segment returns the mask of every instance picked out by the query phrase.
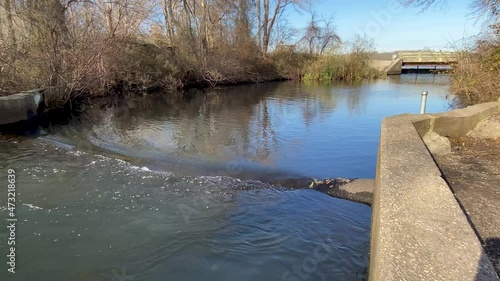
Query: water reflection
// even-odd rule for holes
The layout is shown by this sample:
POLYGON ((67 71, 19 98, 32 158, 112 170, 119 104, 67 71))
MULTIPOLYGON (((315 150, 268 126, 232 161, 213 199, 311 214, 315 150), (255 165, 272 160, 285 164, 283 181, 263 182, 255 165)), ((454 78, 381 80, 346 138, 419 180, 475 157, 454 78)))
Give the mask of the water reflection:
POLYGON ((331 83, 297 83, 293 82, 250 85, 220 89, 196 94, 187 100, 160 94, 116 100, 109 108, 97 106, 87 112, 82 122, 74 122, 69 126, 52 128, 57 134, 74 142, 89 141, 96 147, 142 161, 159 169, 165 169, 176 173, 215 174, 222 173, 229 162, 237 162, 243 172, 237 176, 260 177, 264 174, 273 176, 352 177, 374 177, 376 154, 380 124, 383 117, 403 113, 417 113, 422 89, 430 91, 428 112, 446 111, 449 103, 446 99, 448 77, 440 75, 400 75, 385 80, 331 83))
MULTIPOLYGON (((291 272, 313 257, 317 247, 330 248, 328 259, 317 263, 317 269, 308 275, 311 280, 362 280, 368 261, 371 210, 367 206, 329 197, 313 190, 284 191, 254 180, 242 181, 233 177, 252 179, 295 176, 334 177, 373 177, 374 173, 381 118, 385 116, 419 110, 420 91, 430 90, 428 111, 443 111, 447 109, 447 87, 436 82, 447 77, 402 76, 379 81, 363 81, 358 83, 298 84, 293 82, 243 86, 199 93, 186 100, 161 94, 104 101, 68 123, 47 128, 53 134, 35 139, 4 137, 0 138, 0 170, 15 167, 20 191, 16 213, 19 218, 18 254, 22 263, 13 280, 109 280, 125 272, 137 280, 253 280, 279 280, 298 277, 291 272), (222 174, 232 177, 196 176, 222 174)), ((0 197, 0 213, 7 214, 6 201, 0 197)), ((0 237, 7 238, 7 229, 2 228, 0 237)), ((7 182, 6 174, 0 174, 0 182, 7 182)), ((4 252, 6 244, 0 242, 0 251, 4 252)), ((7 279, 5 270, 0 279, 7 279)))
POLYGON ((447 86, 450 82, 450 77, 446 75, 436 74, 408 74, 404 75, 397 75, 388 77, 391 81, 400 84, 420 84, 424 85, 428 84, 442 86, 447 86))

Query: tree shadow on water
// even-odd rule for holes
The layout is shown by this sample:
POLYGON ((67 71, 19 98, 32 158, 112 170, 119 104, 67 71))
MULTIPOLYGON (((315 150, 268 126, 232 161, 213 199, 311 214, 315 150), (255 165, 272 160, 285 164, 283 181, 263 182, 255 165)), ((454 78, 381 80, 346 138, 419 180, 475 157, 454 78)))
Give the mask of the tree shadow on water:
POLYGON ((500 276, 500 238, 494 237, 496 238, 490 238, 486 240, 483 244, 485 254, 481 258, 478 265, 475 281, 480 281, 499 280, 498 276, 500 276), (494 272, 493 273, 490 264, 493 265, 494 272), (497 275, 495 279, 495 271, 497 275))

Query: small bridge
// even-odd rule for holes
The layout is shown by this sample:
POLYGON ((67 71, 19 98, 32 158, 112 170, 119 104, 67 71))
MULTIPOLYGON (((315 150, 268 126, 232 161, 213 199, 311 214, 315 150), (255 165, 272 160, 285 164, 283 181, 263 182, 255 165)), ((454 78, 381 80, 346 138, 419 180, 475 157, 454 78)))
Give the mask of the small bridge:
POLYGON ((458 58, 457 53, 453 52, 440 52, 418 51, 416 52, 402 52, 398 53, 396 60, 398 59, 402 60, 402 66, 409 65, 449 65, 457 62, 458 58))
POLYGON ((396 55, 393 60, 384 70, 388 75, 399 75, 405 70, 411 69, 440 70, 450 69, 452 65, 458 62, 458 57, 457 53, 453 52, 443 52, 421 51, 417 51, 413 52, 401 52, 396 55))

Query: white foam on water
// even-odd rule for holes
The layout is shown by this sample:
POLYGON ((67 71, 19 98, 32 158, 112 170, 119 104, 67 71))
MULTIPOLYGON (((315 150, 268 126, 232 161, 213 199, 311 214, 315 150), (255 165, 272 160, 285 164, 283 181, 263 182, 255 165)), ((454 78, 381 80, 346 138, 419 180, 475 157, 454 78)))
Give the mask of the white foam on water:
POLYGON ((151 174, 159 174, 167 176, 172 176, 175 175, 171 172, 166 171, 162 171, 152 170, 145 166, 137 166, 129 163, 125 161, 124 160, 122 164, 126 165, 131 169, 137 171, 147 172, 151 174))
POLYGON ((29 210, 39 210, 44 208, 40 207, 39 207, 32 204, 24 203, 21 205, 27 206, 31 209, 29 210))

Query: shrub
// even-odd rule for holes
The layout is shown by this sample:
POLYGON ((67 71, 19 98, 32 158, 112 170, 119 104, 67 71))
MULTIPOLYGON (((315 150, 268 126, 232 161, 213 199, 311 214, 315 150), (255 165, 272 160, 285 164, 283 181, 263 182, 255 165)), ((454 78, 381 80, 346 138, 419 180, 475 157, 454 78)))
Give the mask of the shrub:
POLYGON ((307 53, 301 52, 297 52, 294 45, 280 45, 270 56, 270 57, 274 63, 280 75, 285 78, 299 80, 303 77, 304 73, 304 66, 310 64, 314 57, 314 56, 307 53))
POLYGON ((500 97, 500 39, 489 41, 479 41, 474 49, 466 51, 460 53, 458 62, 454 67, 451 73, 451 92, 455 93, 459 100, 461 106, 466 106, 484 102, 495 101, 500 97))
POLYGON ((330 54, 315 57, 309 64, 305 66, 304 75, 304 80, 330 81, 333 80, 360 80, 366 78, 372 78, 381 77, 383 73, 381 73, 370 66, 370 55, 373 50, 373 41, 358 36, 351 44, 347 44, 346 48, 337 50, 333 50, 330 54))
POLYGON ((380 77, 381 73, 373 68, 369 64, 369 59, 358 54, 339 54, 335 55, 317 56, 310 64, 305 67, 303 80, 329 81, 334 80, 360 80, 366 78, 373 78, 380 77))

